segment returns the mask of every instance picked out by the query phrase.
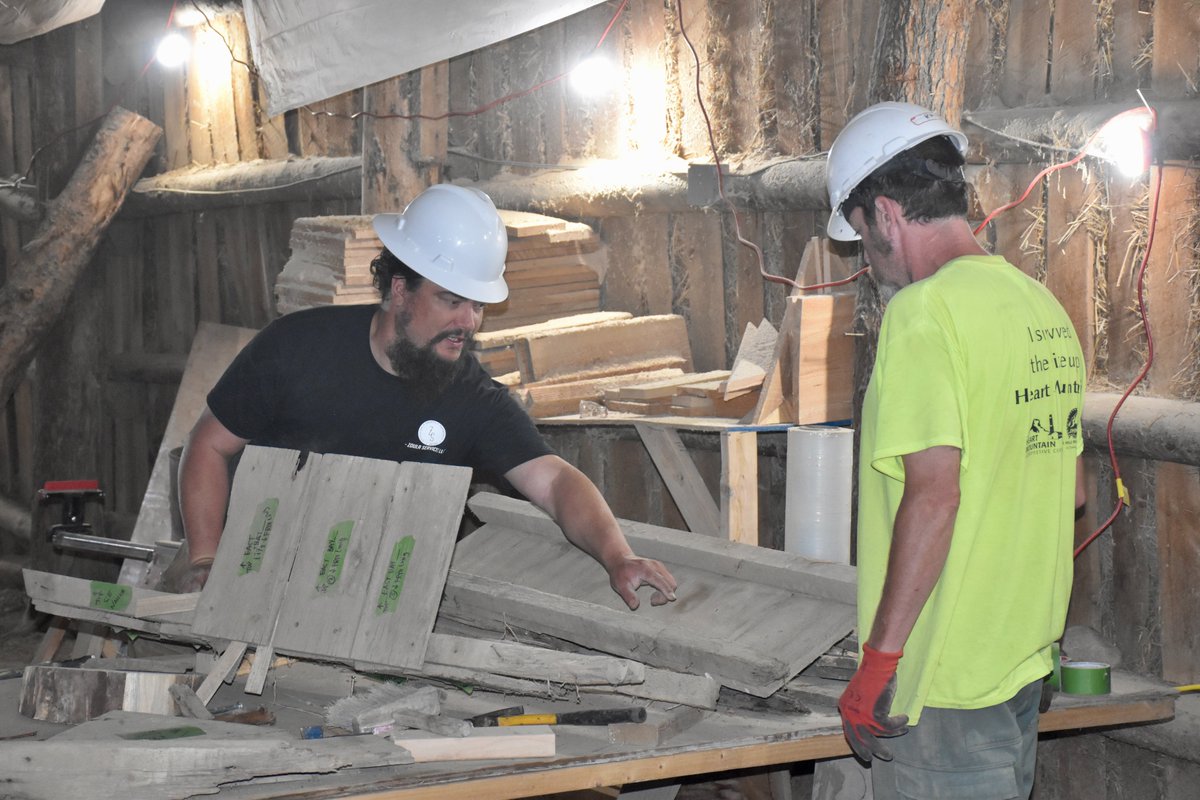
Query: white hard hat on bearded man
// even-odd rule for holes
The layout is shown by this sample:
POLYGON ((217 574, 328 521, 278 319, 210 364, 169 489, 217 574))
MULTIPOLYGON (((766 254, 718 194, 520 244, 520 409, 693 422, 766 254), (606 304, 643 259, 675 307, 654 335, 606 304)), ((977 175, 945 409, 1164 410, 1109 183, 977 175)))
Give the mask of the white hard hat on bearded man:
POLYGON ((873 172, 896 155, 938 135, 949 136, 961 154, 966 152, 968 141, 964 134, 950 126, 942 117, 927 109, 910 103, 883 102, 868 107, 850 120, 838 135, 831 147, 827 161, 827 184, 832 211, 827 227, 828 235, 835 240, 852 241, 860 238, 841 211, 842 204, 855 187, 873 172))
POLYGON ((385 247, 397 258, 423 277, 460 296, 477 302, 492 303, 502 302, 508 295, 508 288, 503 276, 508 242, 505 226, 490 198, 480 190, 448 184, 438 184, 428 188, 411 201, 402 213, 377 214, 373 220, 373 227, 385 247))

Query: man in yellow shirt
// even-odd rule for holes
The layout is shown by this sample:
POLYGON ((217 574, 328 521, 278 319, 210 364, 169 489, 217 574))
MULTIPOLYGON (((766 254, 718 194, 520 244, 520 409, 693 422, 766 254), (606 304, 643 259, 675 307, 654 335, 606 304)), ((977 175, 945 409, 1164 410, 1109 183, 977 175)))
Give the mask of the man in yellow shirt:
POLYGON ((834 239, 860 239, 873 276, 889 300, 881 327, 878 351, 863 408, 859 459, 858 610, 862 655, 858 670, 839 702, 845 733, 856 754, 870 762, 875 798, 1021 798, 1032 792, 1040 684, 1051 669, 1050 646, 1062 634, 1072 579, 1073 509, 1082 503, 1077 466, 1082 447, 1080 423, 1085 377, 1081 349, 1068 316, 1045 287, 979 245, 967 221, 967 187, 962 171, 967 138, 929 110, 903 103, 880 103, 850 120, 829 152, 828 179, 833 212, 827 229, 834 239))

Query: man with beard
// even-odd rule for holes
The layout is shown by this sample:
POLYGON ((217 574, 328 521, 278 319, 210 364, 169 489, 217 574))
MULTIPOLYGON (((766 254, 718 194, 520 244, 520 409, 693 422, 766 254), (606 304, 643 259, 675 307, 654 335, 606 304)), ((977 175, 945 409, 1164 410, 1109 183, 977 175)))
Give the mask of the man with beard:
POLYGON ((1077 475, 1082 444, 1077 429, 1060 438, 1043 429, 1035 420, 1067 419, 1081 409, 1084 377, 1079 341, 1062 306, 1044 286, 978 244, 967 220, 966 137, 927 109, 904 103, 879 103, 848 121, 828 155, 831 238, 862 241, 865 258, 889 301, 881 325, 877 353, 861 413, 857 532, 859 668, 838 702, 846 738, 858 757, 870 763, 875 800, 890 798, 1026 798, 1032 789, 1042 679, 1051 671, 1051 644, 1062 635, 1072 580, 1073 515, 1084 496, 1077 475))
POLYGON ((675 580, 660 562, 635 556, 601 494, 581 472, 550 451, 530 419, 503 387, 491 379, 468 350, 486 304, 503 301, 509 293, 503 275, 508 240, 505 228, 490 199, 480 191, 444 184, 428 188, 400 214, 379 214, 373 224, 385 248, 371 265, 381 305, 324 307, 295 312, 272 322, 245 347, 209 394, 207 406, 186 443, 180 463, 180 500, 190 567, 178 585, 185 591, 203 587, 216 552, 228 506, 230 462, 249 444, 381 459, 467 466, 505 480, 554 519, 570 541, 596 559, 608 573, 612 587, 632 610, 640 604, 635 590, 650 585, 655 606, 674 599, 675 580))

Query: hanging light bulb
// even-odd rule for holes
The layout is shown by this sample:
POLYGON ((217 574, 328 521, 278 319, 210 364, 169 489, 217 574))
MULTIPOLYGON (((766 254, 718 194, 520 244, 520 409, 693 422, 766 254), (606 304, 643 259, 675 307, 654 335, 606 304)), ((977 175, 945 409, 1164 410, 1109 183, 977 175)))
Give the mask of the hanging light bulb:
POLYGON ((1150 166, 1151 154, 1150 136, 1156 125, 1156 114, 1149 107, 1137 107, 1118 114, 1107 121, 1088 144, 1086 153, 1114 163, 1120 172, 1129 177, 1135 177, 1144 173, 1150 166))
POLYGON ((165 67, 172 68, 177 67, 184 63, 188 57, 190 48, 188 40, 181 34, 177 32, 173 32, 166 35, 160 42, 156 50, 156 60, 165 67))
POLYGON ((591 56, 578 64, 570 73, 570 84, 576 92, 586 97, 599 97, 611 91, 616 84, 616 71, 611 61, 603 56, 591 56))

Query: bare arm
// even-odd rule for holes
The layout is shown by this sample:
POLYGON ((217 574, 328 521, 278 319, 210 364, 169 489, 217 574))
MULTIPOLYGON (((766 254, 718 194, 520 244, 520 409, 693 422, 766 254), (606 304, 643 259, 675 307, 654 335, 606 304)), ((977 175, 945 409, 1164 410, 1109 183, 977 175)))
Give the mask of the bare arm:
POLYGON ((959 470, 961 451, 955 447, 939 446, 904 456, 905 486, 895 521, 883 592, 868 642, 875 649, 884 652, 900 652, 941 573, 950 547, 959 501, 959 470))
POLYGON ((651 601, 653 605, 660 605, 675 599, 676 582, 664 565, 655 560, 638 558, 633 552, 606 502, 591 481, 577 469, 556 455, 546 455, 524 463, 510 470, 505 476, 513 486, 554 519, 570 542, 591 556, 608 571, 611 586, 632 610, 640 605, 635 591, 644 584, 655 589, 651 601))
POLYGON ((196 576, 200 585, 207 579, 207 570, 215 556, 222 532, 228 505, 230 486, 228 468, 229 461, 245 447, 247 441, 233 434, 206 408, 191 432, 182 452, 179 469, 179 486, 181 513, 191 566, 204 574, 196 576))

